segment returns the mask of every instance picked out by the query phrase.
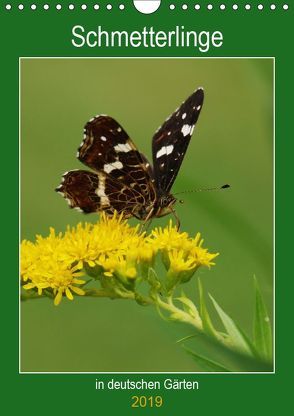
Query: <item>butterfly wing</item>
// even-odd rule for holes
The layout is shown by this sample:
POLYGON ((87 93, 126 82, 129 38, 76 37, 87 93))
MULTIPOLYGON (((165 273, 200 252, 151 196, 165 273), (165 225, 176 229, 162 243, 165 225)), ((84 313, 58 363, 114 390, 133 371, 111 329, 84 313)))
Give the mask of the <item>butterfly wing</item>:
POLYGON ((137 206, 144 205, 145 201, 143 195, 128 187, 103 172, 94 173, 86 170, 72 170, 63 175, 61 185, 55 190, 59 193, 66 199, 70 207, 85 213, 91 213, 100 211, 104 211, 111 216, 116 211, 123 214, 125 218, 131 217, 134 211, 137 206))
POLYGON ((153 173, 149 164, 145 157, 139 153, 134 144, 120 125, 111 117, 101 115, 90 120, 86 125, 84 131, 84 138, 78 150, 77 156, 80 161, 94 170, 95 172, 80 170, 67 172, 63 177, 63 182, 57 189, 68 201, 70 206, 78 208, 87 213, 103 210, 110 214, 116 211, 123 212, 125 217, 130 217, 140 207, 150 204, 156 197, 155 189, 152 182, 153 173))
POLYGON ((156 188, 164 195, 169 192, 174 182, 183 160, 196 123, 203 105, 204 96, 204 92, 202 88, 198 88, 165 122, 154 135, 152 143, 153 161, 153 168, 156 188))
POLYGON ((101 115, 90 120, 86 125, 84 131, 84 139, 79 148, 77 157, 82 162, 96 171, 101 171, 122 182, 128 186, 147 196, 149 191, 148 187, 153 175, 150 165, 144 156, 139 152, 134 144, 122 127, 112 117, 101 115))

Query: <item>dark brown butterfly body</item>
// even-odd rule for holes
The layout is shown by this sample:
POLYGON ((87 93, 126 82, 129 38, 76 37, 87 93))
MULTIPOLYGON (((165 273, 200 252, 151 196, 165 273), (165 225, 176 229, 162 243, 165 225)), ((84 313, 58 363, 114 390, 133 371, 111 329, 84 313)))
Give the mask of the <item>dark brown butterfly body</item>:
POLYGON ((84 138, 77 155, 78 159, 93 171, 75 170, 64 173, 61 184, 56 190, 66 198, 71 208, 75 208, 85 213, 103 211, 112 216, 115 212, 122 213, 124 218, 135 217, 146 222, 152 218, 174 213, 173 206, 177 200, 170 191, 182 162, 203 104, 204 94, 203 89, 198 89, 168 118, 155 134, 152 141, 153 163, 153 168, 144 155, 139 152, 134 144, 122 127, 112 118, 104 115, 96 116, 87 123, 84 130, 84 138))
POLYGON ((173 210, 173 206, 177 200, 172 194, 168 194, 161 197, 157 197, 155 201, 150 203, 149 205, 138 207, 138 209, 134 212, 133 216, 140 220, 146 221, 153 217, 161 217, 170 214, 173 210))

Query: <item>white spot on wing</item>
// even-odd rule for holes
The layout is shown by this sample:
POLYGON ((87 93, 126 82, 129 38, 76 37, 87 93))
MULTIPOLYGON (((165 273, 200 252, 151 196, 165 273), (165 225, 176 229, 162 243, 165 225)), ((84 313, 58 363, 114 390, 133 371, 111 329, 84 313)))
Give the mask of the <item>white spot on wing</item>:
POLYGON ((184 136, 185 137, 191 134, 191 132, 192 128, 194 127, 187 124, 186 124, 182 127, 181 131, 184 136))
POLYGON ((101 135, 101 140, 104 141, 108 140, 105 138, 107 137, 102 136, 101 135))
POLYGON ((173 145, 169 145, 167 146, 163 146, 156 154, 156 158, 159 158, 164 155, 168 155, 171 154, 174 148, 174 146, 173 145))
POLYGON ((100 202, 102 206, 110 205, 109 204, 109 200, 106 194, 105 193, 105 178, 102 174, 98 175, 99 178, 99 182, 98 189, 96 189, 96 193, 100 198, 100 202))
POLYGON ((84 211, 79 207, 75 207, 73 208, 79 212, 83 213, 84 211))
POLYGON ((105 164, 104 166, 104 170, 106 173, 110 173, 113 170, 117 169, 121 169, 123 166, 123 164, 119 161, 117 161, 109 164, 105 164))
POLYGON ((127 143, 125 144, 119 144, 115 146, 114 147, 115 151, 118 152, 124 152, 126 153, 130 151, 131 150, 132 150, 131 146, 127 143))
POLYGON ((72 207, 71 200, 69 198, 65 198, 65 199, 70 207, 72 207))
POLYGON ((72 169, 72 170, 64 172, 64 174, 62 176, 64 177, 68 175, 70 173, 78 170, 80 169, 72 169))
POLYGON ((197 107, 197 111, 199 111, 201 109, 201 105, 200 105, 197 107))
POLYGON ((156 157, 156 158, 160 158, 162 156, 166 154, 166 152, 165 147, 163 147, 157 152, 156 157))
POLYGON ((186 118, 186 114, 185 112, 182 116, 182 119, 185 119, 186 118))

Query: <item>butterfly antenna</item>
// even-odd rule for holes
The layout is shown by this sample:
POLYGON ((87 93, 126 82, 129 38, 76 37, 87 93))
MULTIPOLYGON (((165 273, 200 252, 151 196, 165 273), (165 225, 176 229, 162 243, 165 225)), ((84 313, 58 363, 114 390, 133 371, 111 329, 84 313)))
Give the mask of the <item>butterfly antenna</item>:
POLYGON ((224 184, 224 185, 217 187, 208 188, 204 188, 192 190, 188 190, 173 194, 176 195, 186 193, 190 193, 206 191, 210 191, 219 190, 223 189, 230 188, 230 185, 228 184, 224 184))

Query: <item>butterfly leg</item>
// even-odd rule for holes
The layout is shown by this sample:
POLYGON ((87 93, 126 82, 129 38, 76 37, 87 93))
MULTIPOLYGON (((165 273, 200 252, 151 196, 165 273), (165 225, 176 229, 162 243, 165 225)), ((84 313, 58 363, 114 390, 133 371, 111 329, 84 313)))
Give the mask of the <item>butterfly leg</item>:
POLYGON ((144 220, 141 226, 141 232, 145 229, 146 232, 149 227, 152 221, 152 219, 154 212, 154 207, 152 207, 148 213, 148 214, 144 220))
POLYGON ((136 214, 136 212, 133 212, 132 215, 134 217, 141 221, 142 221, 139 228, 139 233, 142 233, 145 228, 146 232, 151 222, 154 210, 154 208, 151 208, 151 209, 147 215, 146 218, 142 218, 142 216, 136 214))
POLYGON ((175 210, 171 208, 171 212, 174 216, 176 220, 176 223, 177 231, 181 230, 180 229, 180 221, 179 217, 178 217, 176 212, 175 210))
POLYGON ((149 227, 150 227, 150 226, 152 222, 152 218, 150 218, 150 220, 149 218, 147 222, 146 219, 142 224, 142 232, 143 230, 147 232, 149 227))

